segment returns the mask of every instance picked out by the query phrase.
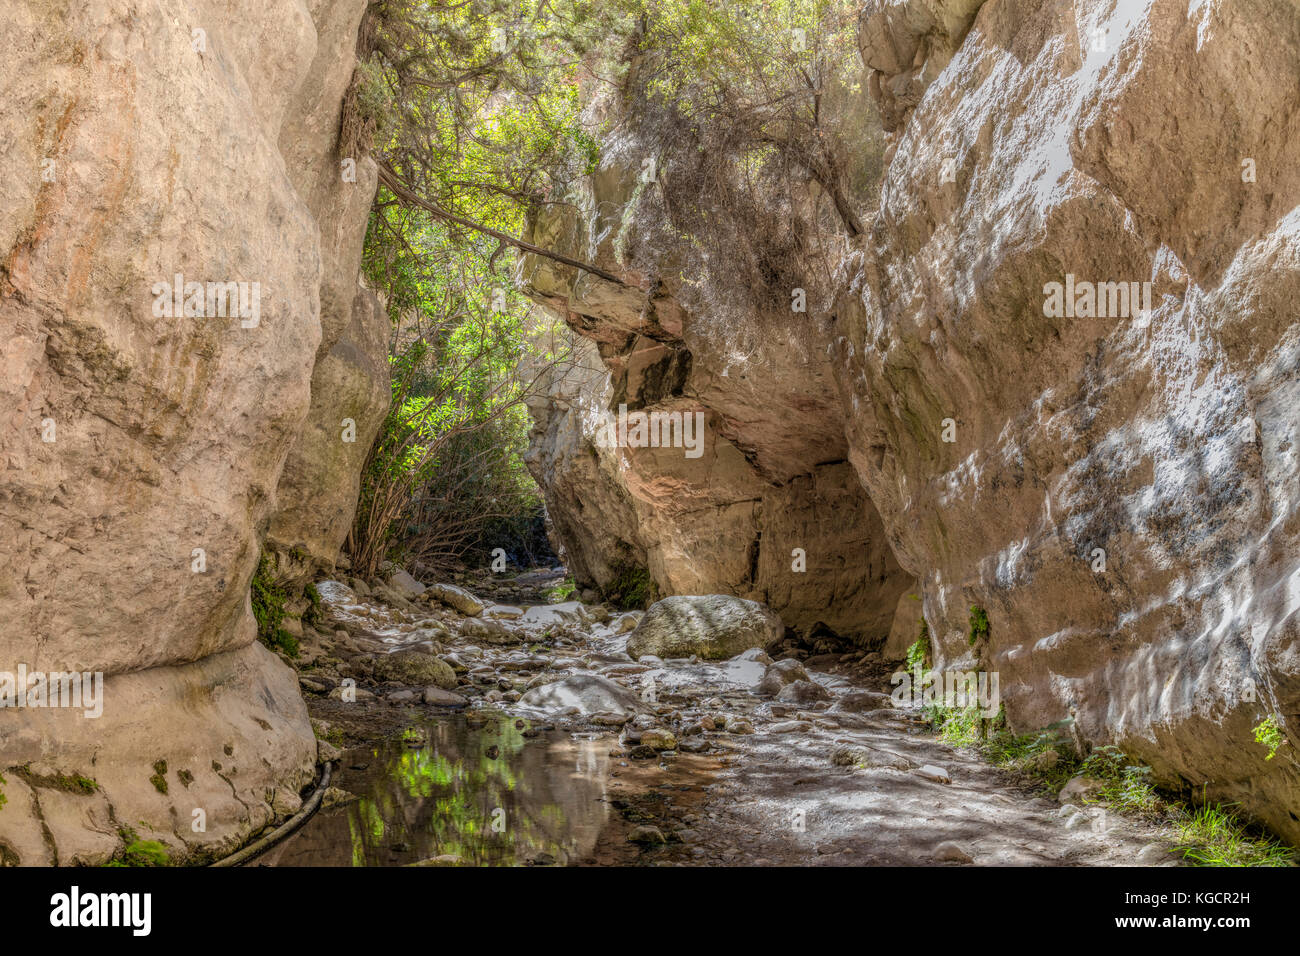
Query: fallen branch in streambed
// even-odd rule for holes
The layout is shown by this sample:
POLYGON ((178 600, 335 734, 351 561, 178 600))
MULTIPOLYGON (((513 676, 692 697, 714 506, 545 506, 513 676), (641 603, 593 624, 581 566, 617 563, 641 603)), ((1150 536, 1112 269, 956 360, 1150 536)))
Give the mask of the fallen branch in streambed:
POLYGON ((626 288, 637 288, 613 274, 592 264, 578 260, 533 244, 504 232, 460 216, 420 196, 404 184, 392 168, 385 163, 380 163, 378 167, 380 180, 399 201, 422 209, 439 220, 456 224, 494 238, 500 242, 592 274, 626 288))
POLYGON ((316 789, 296 814, 269 834, 229 856, 210 864, 211 867, 230 867, 239 865, 260 854, 299 828, 317 809, 330 781, 332 764, 328 762, 323 765, 321 780, 316 789))

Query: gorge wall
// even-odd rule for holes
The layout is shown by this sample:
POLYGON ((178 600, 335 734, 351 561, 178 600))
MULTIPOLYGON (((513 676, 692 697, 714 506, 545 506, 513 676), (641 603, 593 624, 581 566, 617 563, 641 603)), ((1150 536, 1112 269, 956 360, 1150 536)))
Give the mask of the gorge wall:
POLYGON ((1293 759, 1266 760, 1250 731, 1271 713, 1293 737, 1300 718, 1300 329, 1291 306, 1300 277, 1300 173, 1289 159, 1300 139, 1300 11, 1286 0, 869 0, 859 20, 864 85, 877 103, 887 142, 886 167, 862 235, 845 241, 828 301, 810 302, 808 315, 752 314, 744 337, 720 335, 709 314, 683 306, 679 248, 637 241, 663 210, 663 184, 636 188, 642 154, 635 140, 612 143, 576 209, 543 215, 534 239, 612 270, 625 286, 530 257, 521 272, 535 299, 564 318, 580 339, 578 368, 551 383, 552 401, 539 405, 530 460, 580 583, 607 587, 629 561, 648 569, 662 593, 719 590, 765 600, 796 628, 816 622, 899 651, 917 635, 908 595, 919 594, 939 666, 997 670, 1009 724, 1025 732, 1068 717, 1088 741, 1116 744, 1153 768, 1159 784, 1243 807, 1293 843, 1300 838, 1300 775, 1293 759), (708 425, 704 456, 687 460, 680 449, 610 447, 605 424, 617 406, 705 411, 708 425), (1102 284, 1101 303, 1050 304, 1051 285, 1102 284), (1150 283, 1150 309, 1125 306, 1117 284, 1150 283), (971 607, 987 611, 989 634, 970 642, 971 607), (791 571, 794 547, 807 549, 808 572, 791 571))
POLYGON ((580 211, 569 207, 537 224, 532 241, 602 265, 628 282, 625 288, 534 255, 523 258, 520 276, 536 301, 564 317, 578 334, 572 366, 556 369, 532 409, 536 425, 527 461, 543 492, 578 585, 618 589, 630 567, 647 570, 659 594, 727 592, 767 603, 792 627, 808 632, 818 624, 866 643, 888 635, 900 600, 912 581, 891 553, 879 516, 847 460, 846 422, 833 377, 807 333, 778 312, 752 315, 757 353, 748 357, 682 305, 661 255, 672 255, 642 233, 662 212, 639 186, 641 152, 634 141, 607 144, 604 169, 592 178, 580 211), (619 418, 640 413, 699 415, 698 447, 634 447, 618 438, 619 418))
POLYGON ((0 160, 0 415, 0 670, 103 672, 102 717, 63 707, 0 710, 0 853, 8 863, 98 863, 120 846, 122 826, 180 853, 218 853, 299 803, 298 790, 313 777, 317 748, 293 671, 256 641, 248 588, 266 538, 287 579, 332 566, 352 516, 360 465, 387 405, 386 316, 357 280, 361 246, 377 176, 369 159, 345 177, 335 146, 365 0, 214 2, 70 0, 10 4, 0 30, 6 106, 0 160), (243 312, 222 307, 211 289, 243 282, 243 312), (205 286, 173 314, 166 284, 205 286), (346 417, 355 420, 356 442, 342 441, 346 417))

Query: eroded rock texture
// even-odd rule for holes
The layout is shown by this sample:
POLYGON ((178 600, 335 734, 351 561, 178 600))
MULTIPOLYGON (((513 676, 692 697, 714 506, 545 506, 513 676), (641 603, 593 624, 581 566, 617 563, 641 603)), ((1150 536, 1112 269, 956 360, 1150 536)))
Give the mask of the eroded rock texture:
POLYGON ((0 811, 0 849, 20 862, 103 860, 117 836, 109 820, 129 821, 142 839, 160 838, 175 850, 224 847, 289 808, 313 771, 315 744, 292 671, 255 642, 248 588, 269 523, 283 542, 332 563, 348 521, 347 486, 330 477, 360 451, 318 437, 346 413, 357 419, 360 443, 384 411, 383 317, 356 287, 360 242, 375 183, 374 166, 361 162, 355 182, 343 182, 335 152, 341 98, 350 78, 364 0, 112 3, 11 3, 0 27, 6 105, 0 163, 0 384, 0 669, 101 671, 107 676, 103 717, 89 720, 78 711, 0 710, 0 764, 9 801, 0 811), (158 315, 158 285, 179 276, 186 282, 258 284, 258 308, 232 315, 158 315), (320 490, 314 516, 277 511, 278 498, 320 490), (97 780, 93 796, 59 789, 60 774, 97 780), (195 808, 206 811, 206 830, 193 827, 195 808))
POLYGON ((1028 729, 1073 713, 1085 737, 1122 744, 1168 781, 1207 786, 1211 800, 1240 800, 1281 833, 1300 836, 1300 788, 1294 763, 1265 759, 1250 730, 1269 713, 1300 720, 1299 412, 1300 330, 1291 305, 1297 281, 1300 176, 1286 158, 1298 145, 1300 15, 1291 3, 1158 3, 986 2, 958 51, 912 111, 897 141, 871 240, 848 266, 836 371, 845 397, 864 409, 850 427, 853 461, 892 532, 899 560, 922 579, 927 617, 947 659, 965 656, 970 604, 987 608, 992 633, 981 659, 1000 673, 1009 716, 1028 729), (1045 317, 1045 287, 1069 274, 1082 282, 1153 283, 1148 317, 1108 302, 1109 318, 1045 317), (955 442, 940 441, 942 418, 955 419, 955 442))
POLYGON ((813 603, 836 608, 839 583, 852 574, 864 595, 845 617, 886 621, 915 575, 939 663, 997 669, 1010 723, 1025 731, 1071 716, 1089 741, 1116 743, 1155 769, 1160 782, 1242 805, 1292 842, 1300 838, 1300 784, 1294 760, 1266 760, 1250 729, 1274 713, 1294 739, 1300 719, 1300 331, 1293 308, 1300 277, 1300 172, 1290 158, 1300 144, 1300 14, 1291 2, 992 0, 984 3, 871 0, 859 19, 865 78, 892 136, 877 209, 839 264, 836 296, 797 334, 788 316, 753 316, 759 349, 729 364, 726 342, 703 334, 704 317, 679 310, 670 274, 627 237, 648 197, 595 176, 588 211, 538 226, 556 245, 620 267, 636 293, 533 263, 525 273, 539 296, 596 346, 602 362, 540 417, 534 464, 567 545, 600 514, 621 530, 574 564, 599 581, 618 541, 644 556, 664 591, 720 590, 768 601, 790 624, 810 616, 813 603), (655 451, 594 448, 595 419, 623 399, 708 409, 712 455, 693 464, 655 451), (1044 306, 1051 283, 1150 283, 1151 311, 1120 301, 1117 285, 1069 315, 1044 306), (785 574, 789 549, 817 536, 826 565, 798 580, 785 574), (989 634, 969 644, 972 605, 987 611, 989 634), (792 494, 799 481, 820 490, 823 474, 834 493, 792 494), (673 578, 664 557, 703 574, 673 578), (883 552, 883 575, 863 546, 883 552), (757 562, 746 558, 759 528, 757 562))
POLYGON ((674 250, 647 241, 644 232, 662 211, 648 191, 636 187, 641 168, 634 143, 610 149, 580 211, 569 207, 539 222, 533 239, 624 276, 624 286, 535 257, 525 257, 520 272, 532 295, 579 333, 573 367, 552 373, 545 399, 532 405, 536 426, 527 462, 546 495, 549 511, 579 585, 616 588, 631 568, 647 569, 660 595, 726 593, 768 604, 790 626, 807 631, 818 623, 862 642, 879 642, 889 634, 899 596, 912 583, 890 551, 879 517, 848 463, 843 414, 826 359, 812 354, 818 344, 780 312, 753 316, 752 355, 737 350, 737 342, 682 304, 675 287, 657 277, 674 250), (636 447, 618 437, 620 405, 633 413, 699 415, 698 447, 636 447))

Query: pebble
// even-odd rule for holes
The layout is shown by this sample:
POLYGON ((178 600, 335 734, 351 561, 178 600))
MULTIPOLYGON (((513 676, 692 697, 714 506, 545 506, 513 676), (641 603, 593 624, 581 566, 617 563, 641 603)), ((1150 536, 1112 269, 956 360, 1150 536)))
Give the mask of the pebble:
POLYGON ((662 729, 648 729, 641 732, 641 745, 650 747, 656 750, 673 750, 677 745, 677 739, 672 732, 662 729))
POLYGON ((450 707, 465 707, 468 703, 468 699, 462 695, 434 686, 429 686, 424 689, 422 697, 423 702, 427 705, 450 707))
POLYGON ((947 862, 954 862, 962 864, 970 864, 974 862, 973 857, 965 849, 955 842, 951 841, 944 841, 935 847, 933 856, 936 861, 947 862))
POLYGON ((651 845, 656 844, 667 844, 666 838, 660 829, 654 826, 637 826, 629 833, 628 842, 651 845))
POLYGON ((809 721, 784 721, 771 725, 766 729, 768 733, 778 734, 793 733, 803 733, 811 730, 813 726, 809 721))
POLYGON ((951 783, 950 777, 945 769, 936 765, 928 764, 918 768, 914 771, 916 775, 928 780, 945 784, 951 783))
POLYGON ((1147 866, 1153 866, 1172 861, 1174 858, 1172 850, 1166 845, 1158 843, 1152 843, 1143 847, 1136 855, 1135 861, 1138 865, 1147 866))

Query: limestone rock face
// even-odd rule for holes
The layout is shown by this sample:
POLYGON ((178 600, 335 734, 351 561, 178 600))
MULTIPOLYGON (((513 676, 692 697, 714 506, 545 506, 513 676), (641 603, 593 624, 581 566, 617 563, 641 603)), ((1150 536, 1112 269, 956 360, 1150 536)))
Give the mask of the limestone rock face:
POLYGON ((289 453, 277 487, 277 506, 266 541, 277 553, 279 576, 287 583, 302 586, 319 570, 331 570, 354 518, 363 463, 385 416, 390 397, 387 350, 390 322, 376 295, 356 284, 369 209, 377 184, 377 166, 369 157, 343 157, 333 154, 341 119, 343 98, 353 75, 357 34, 365 3, 336 1, 322 4, 315 16, 317 28, 316 55, 309 74, 300 86, 278 140, 288 174, 319 226, 321 255, 320 304, 321 341, 312 374, 311 402, 306 419, 289 453))
POLYGON ((1117 744, 1155 769, 1159 781, 1240 805, 1292 842, 1300 839, 1300 776, 1293 761, 1266 761, 1250 730, 1273 713, 1293 740, 1300 703, 1300 331, 1293 309, 1300 280, 1300 171, 1290 159, 1300 142, 1300 11, 1284 0, 1245 4, 1167 0, 866 0, 859 20, 864 76, 891 136, 877 202, 862 209, 866 234, 846 241, 832 297, 798 318, 755 311, 740 327, 721 328, 678 282, 681 249, 646 242, 660 187, 635 189, 636 144, 612 144, 579 207, 538 222, 539 239, 617 273, 624 286, 528 258, 522 278, 586 343, 578 368, 538 411, 530 462, 579 578, 605 584, 621 560, 647 567, 662 593, 711 590, 762 599, 794 627, 811 621, 819 604, 897 655, 915 638, 923 614, 938 663, 996 671, 1011 725, 1026 732, 1069 717, 1088 741, 1117 744), (600 441, 620 402, 632 409, 705 411, 707 436, 700 459, 600 441), (807 548, 808 576, 790 574, 792 548, 807 548), (989 620, 971 645, 973 606, 989 620))
POLYGON ((0 810, 0 851, 26 862, 43 862, 43 849, 17 846, 39 828, 48 786, 19 780, 9 769, 37 756, 50 775, 80 773, 101 783, 80 817, 69 813, 47 852, 62 861, 102 862, 104 812, 168 835, 174 846, 231 843, 266 822, 312 774, 315 746, 290 670, 254 642, 248 591, 264 533, 273 519, 284 538, 330 561, 351 516, 330 476, 339 466, 304 422, 326 424, 350 407, 358 421, 359 440, 341 453, 355 458, 386 397, 374 359, 376 313, 355 309, 358 249, 374 187, 374 169, 359 163, 356 182, 341 183, 334 147, 340 98, 352 72, 356 32, 365 0, 233 2, 150 0, 128 12, 105 0, 11 4, 0 27, 6 103, 0 174, 0 532, 0 670, 88 671, 107 675, 104 717, 94 721, 62 711, 6 710, 0 724, 0 773, 32 793, 0 810), (277 515, 277 489, 286 480, 293 489, 330 486, 325 516, 277 515), (149 784, 155 758, 191 770, 191 789, 173 779, 165 796, 149 784), (192 808, 207 807, 207 834, 191 833, 192 808), (238 776, 234 792, 212 769, 213 759, 238 776), (234 760, 206 748, 223 739, 234 749, 234 760))
POLYGON ((647 242, 644 234, 660 211, 651 193, 636 190, 637 154, 633 144, 611 146, 578 211, 562 205, 539 219, 532 240, 597 264, 626 279, 622 286, 539 257, 524 257, 520 278, 535 299, 563 318, 577 334, 572 365, 551 373, 531 409, 535 424, 526 461, 546 496, 548 511, 578 584, 608 590, 632 569, 646 569, 659 595, 725 593, 766 604, 790 626, 809 631, 817 622, 863 642, 881 642, 890 632, 899 596, 912 582, 893 557, 880 519, 849 463, 839 394, 805 322, 793 328, 786 314, 756 315, 747 341, 753 355, 737 351, 736 338, 697 310, 686 308, 668 281, 646 281, 648 272, 667 273, 675 250, 647 242), (662 440, 637 443, 635 428, 639 414, 662 440))
MULTIPOLYGON (((900 127, 872 235, 845 264, 834 363, 844 403, 861 410, 849 420, 850 458, 884 519, 900 563, 919 577, 932 641, 944 662, 968 661, 999 672, 1008 717, 1026 730, 1072 715, 1088 740, 1118 743, 1170 783, 1206 784, 1208 799, 1242 804, 1284 836, 1300 838, 1300 775, 1284 761, 1266 761, 1250 730, 1270 713, 1282 715, 1294 737, 1300 704, 1300 414, 1300 327, 1293 308, 1300 277, 1300 173, 1289 159, 1300 143, 1293 107, 1300 97, 1300 15, 1293 4, 985 2, 950 60, 900 127), (970 606, 987 609, 990 636, 969 650, 970 606), (1121 300, 1119 283, 1150 283, 1149 311, 1121 300), (1050 304, 1051 283, 1076 286, 1069 313, 1050 304), (1089 308, 1087 284, 1113 283, 1089 308)), ((864 28, 867 61, 889 46, 864 28)), ((906 46, 913 32, 891 28, 892 43, 906 46)))
POLYGON ((301 789, 313 781, 316 744, 294 673, 258 642, 188 663, 108 676, 103 683, 101 717, 88 716, 84 709, 51 708, 4 711, 3 750, 6 804, 0 810, 0 856, 20 865, 98 865, 122 847, 117 828, 129 824, 140 839, 163 842, 174 860, 196 853, 215 859, 237 848, 244 835, 271 823, 276 809, 296 810, 301 789), (70 777, 82 777, 95 783, 90 793, 67 787, 70 777), (196 810, 202 810, 205 829, 195 832, 196 810))
POLYGON ((662 659, 695 656, 708 660, 725 660, 752 649, 761 648, 781 639, 785 629, 780 619, 767 608, 757 603, 728 595, 676 595, 652 604, 628 638, 627 653, 636 659, 648 654, 662 659))
POLYGON ((894 131, 904 122, 907 112, 921 100, 926 88, 947 64, 960 44, 976 13, 985 0, 867 0, 859 15, 859 48, 868 73, 869 87, 880 108, 884 129, 894 131))

